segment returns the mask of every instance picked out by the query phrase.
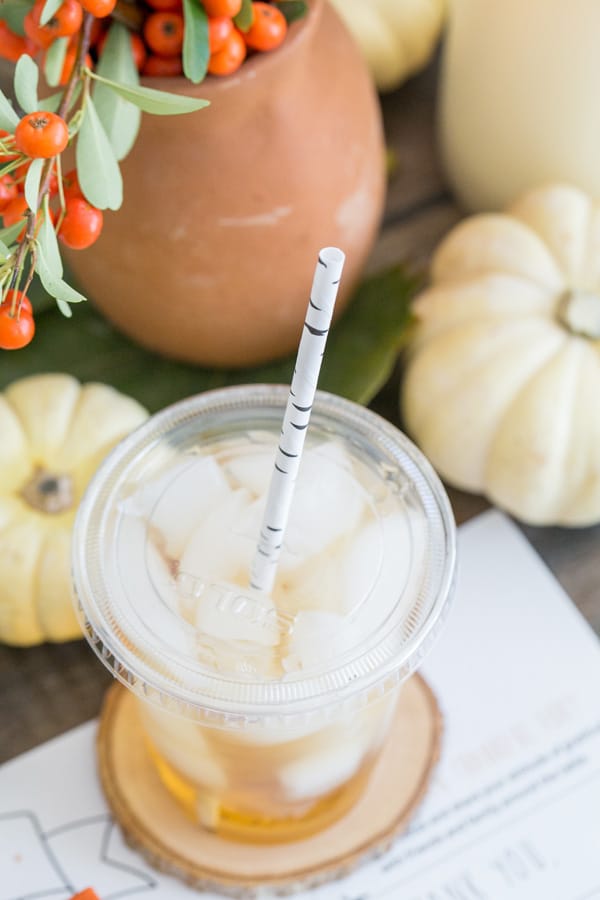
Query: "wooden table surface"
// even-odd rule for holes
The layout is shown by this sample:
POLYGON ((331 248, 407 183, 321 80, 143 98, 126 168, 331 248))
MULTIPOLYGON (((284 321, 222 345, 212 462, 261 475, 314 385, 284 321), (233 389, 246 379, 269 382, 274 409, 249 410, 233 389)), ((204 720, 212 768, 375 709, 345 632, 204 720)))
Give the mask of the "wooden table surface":
MULTIPOLYGON (((369 261, 369 271, 374 272, 388 265, 407 260, 414 266, 424 268, 438 240, 461 216, 446 186, 436 154, 434 120, 435 94, 435 70, 431 70, 382 100, 388 144, 397 163, 390 180, 388 199, 381 235, 369 261)), ((0 761, 10 758, 97 715, 103 693, 111 678, 84 641, 60 645, 46 645, 26 650, 0 647, 0 761)), ((596 631, 600 633, 600 531, 599 527, 578 530, 522 528, 526 535, 596 631)), ((399 366, 394 376, 371 404, 373 409, 399 425, 397 402, 400 371, 399 366)), ((486 508, 486 502, 481 498, 450 490, 451 498, 457 521, 461 523, 486 508)))

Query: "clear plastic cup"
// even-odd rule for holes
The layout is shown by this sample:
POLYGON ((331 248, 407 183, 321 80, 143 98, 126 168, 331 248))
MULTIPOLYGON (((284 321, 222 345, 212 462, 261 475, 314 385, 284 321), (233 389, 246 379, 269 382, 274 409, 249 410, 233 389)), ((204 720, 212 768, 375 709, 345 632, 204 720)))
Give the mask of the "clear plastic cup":
POLYGON ((165 786, 202 826, 235 839, 276 842, 312 834, 345 812, 362 791, 391 724, 401 683, 417 668, 440 631, 451 597, 455 564, 455 527, 442 485, 425 458, 403 434, 372 412, 327 393, 317 394, 273 594, 269 598, 249 588, 249 569, 255 549, 287 395, 285 386, 242 386, 202 394, 161 411, 120 444, 101 466, 82 501, 74 531, 73 570, 79 616, 86 636, 101 660, 136 697, 148 748, 165 786))

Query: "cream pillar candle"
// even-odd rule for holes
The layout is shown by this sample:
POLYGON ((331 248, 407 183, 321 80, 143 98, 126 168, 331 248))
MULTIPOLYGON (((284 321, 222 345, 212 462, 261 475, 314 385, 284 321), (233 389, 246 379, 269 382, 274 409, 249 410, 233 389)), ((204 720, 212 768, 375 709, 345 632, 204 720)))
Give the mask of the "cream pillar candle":
POLYGON ((450 19, 443 61, 439 116, 441 148, 448 179, 462 205, 471 210, 503 208, 524 189, 551 180, 569 181, 600 198, 600 6, 596 0, 450 0, 450 19))

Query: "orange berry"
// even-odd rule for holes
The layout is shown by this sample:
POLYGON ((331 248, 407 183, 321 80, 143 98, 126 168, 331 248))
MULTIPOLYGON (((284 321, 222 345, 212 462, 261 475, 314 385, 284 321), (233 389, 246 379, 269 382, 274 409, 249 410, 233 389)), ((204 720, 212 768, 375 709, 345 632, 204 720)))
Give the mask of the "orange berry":
POLYGON ((4 227, 9 227, 20 221, 24 216, 28 208, 27 202, 23 195, 18 195, 8 203, 2 213, 4 227))
POLYGON ((17 311, 24 312, 33 315, 33 310, 31 302, 27 295, 20 291, 16 291, 11 289, 6 292, 2 305, 12 307, 13 297, 17 296, 17 311))
POLYGON ((147 4, 152 8, 158 11, 176 11, 182 9, 182 0, 146 0, 147 4))
POLYGON ((234 27, 232 19, 226 16, 209 18, 208 22, 209 36, 209 49, 211 55, 217 52, 223 48, 234 27))
POLYGON ((24 29, 28 37, 39 47, 46 48, 58 37, 67 37, 76 33, 81 26, 83 17, 83 10, 78 0, 65 0, 46 24, 41 26, 40 19, 46 0, 36 0, 30 12, 24 18, 24 29))
POLYGON ((116 5, 116 0, 81 0, 81 4, 83 8, 97 18, 104 18, 112 13, 116 5))
POLYGON ((99 238, 103 225, 103 215, 102 211, 93 206, 82 197, 70 196, 66 201, 66 210, 58 234, 59 239, 68 247, 72 249, 85 249, 92 245, 99 238))
POLYGON ((53 170, 50 176, 48 187, 48 191, 50 196, 51 197, 55 196, 58 192, 58 178, 56 172, 53 170))
POLYGON ((143 39, 137 34, 131 33, 130 37, 131 41, 131 45, 134 62, 138 71, 141 71, 147 56, 147 52, 143 39))
POLYGON ((61 153, 66 148, 69 138, 67 126, 63 118, 54 113, 43 111, 38 111, 24 116, 16 127, 15 134, 16 147, 23 153, 31 158, 51 158, 61 153))
POLYGON ((25 15, 23 22, 23 26, 26 36, 39 48, 47 49, 54 42, 54 36, 39 25, 39 19, 41 12, 37 4, 25 15))
POLYGON ((18 188, 12 175, 10 173, 0 177, 0 212, 6 208, 10 202, 18 196, 18 188))
POLYGON ((79 183, 76 169, 72 169, 63 176, 63 190, 65 198, 72 197, 83 197, 83 195, 79 183))
POLYGON ((7 350, 21 349, 30 343, 34 336, 35 332, 35 325, 33 317, 29 312, 22 310, 13 316, 9 305, 3 303, 0 307, 0 349, 7 350))
POLYGON ((27 161, 18 166, 13 172, 13 175, 16 182, 20 191, 24 191, 24 182, 28 172, 31 160, 27 160, 27 161))
MULTIPOLYGON (((52 33, 54 37, 68 37, 73 35, 80 29, 83 19, 83 11, 80 3, 76 0, 64 0, 64 1, 48 22, 42 27, 52 33)), ((43 9, 44 3, 41 4, 43 9)))
POLYGON ((254 14, 253 23, 250 28, 244 35, 244 40, 249 48, 259 51, 268 51, 273 50, 280 46, 284 40, 287 32, 287 22, 282 12, 272 4, 257 1, 252 4, 254 14))
POLYGON ((144 24, 143 32, 146 43, 152 52, 160 56, 167 57, 178 56, 182 52, 184 32, 184 23, 183 16, 176 12, 156 12, 149 15, 144 24))
POLYGON ((227 16, 231 18, 235 17, 240 11, 242 7, 242 0, 202 0, 203 5, 208 16, 213 17, 227 16))
POLYGON ((234 29, 229 37, 226 41, 224 47, 210 57, 208 65, 208 72, 213 75, 223 76, 231 74, 238 70, 246 57, 246 45, 240 32, 234 29))
POLYGON ((8 60, 12 62, 17 62, 21 55, 27 52, 26 42, 24 38, 14 33, 3 20, 0 20, 0 57, 8 60))
POLYGON ((99 19, 95 18, 91 25, 90 40, 90 47, 96 47, 105 32, 105 23, 99 19))
POLYGON ((150 55, 146 60, 142 69, 142 75, 153 77, 177 77, 183 74, 183 69, 181 57, 162 57, 155 55, 150 55))

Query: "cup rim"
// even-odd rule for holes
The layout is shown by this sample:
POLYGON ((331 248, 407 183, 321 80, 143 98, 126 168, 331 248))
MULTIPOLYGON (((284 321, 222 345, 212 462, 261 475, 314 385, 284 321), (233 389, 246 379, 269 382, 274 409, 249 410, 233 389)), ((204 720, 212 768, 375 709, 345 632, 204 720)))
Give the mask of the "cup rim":
POLYGON ((346 399, 318 390, 312 415, 323 415, 381 443, 389 452, 402 455, 404 470, 410 471, 430 507, 437 509, 433 531, 435 557, 443 560, 423 623, 398 650, 398 636, 386 635, 365 653, 325 672, 285 679, 246 682, 206 671, 193 688, 184 687, 185 667, 166 676, 126 647, 108 627, 103 610, 111 603, 105 581, 105 563, 98 546, 101 539, 100 528, 110 495, 114 492, 123 473, 149 439, 156 441, 178 425, 209 411, 275 408, 282 413, 290 390, 286 385, 249 385, 216 389, 175 403, 148 419, 113 449, 98 469, 81 501, 73 530, 72 565, 76 612, 87 641, 114 676, 140 697, 172 711, 196 718, 210 717, 216 721, 251 720, 257 723, 291 715, 306 714, 371 696, 375 688, 379 695, 408 678, 419 666, 437 638, 450 608, 456 568, 456 537, 454 520, 448 497, 435 471, 420 451, 402 432, 377 414, 346 399))

